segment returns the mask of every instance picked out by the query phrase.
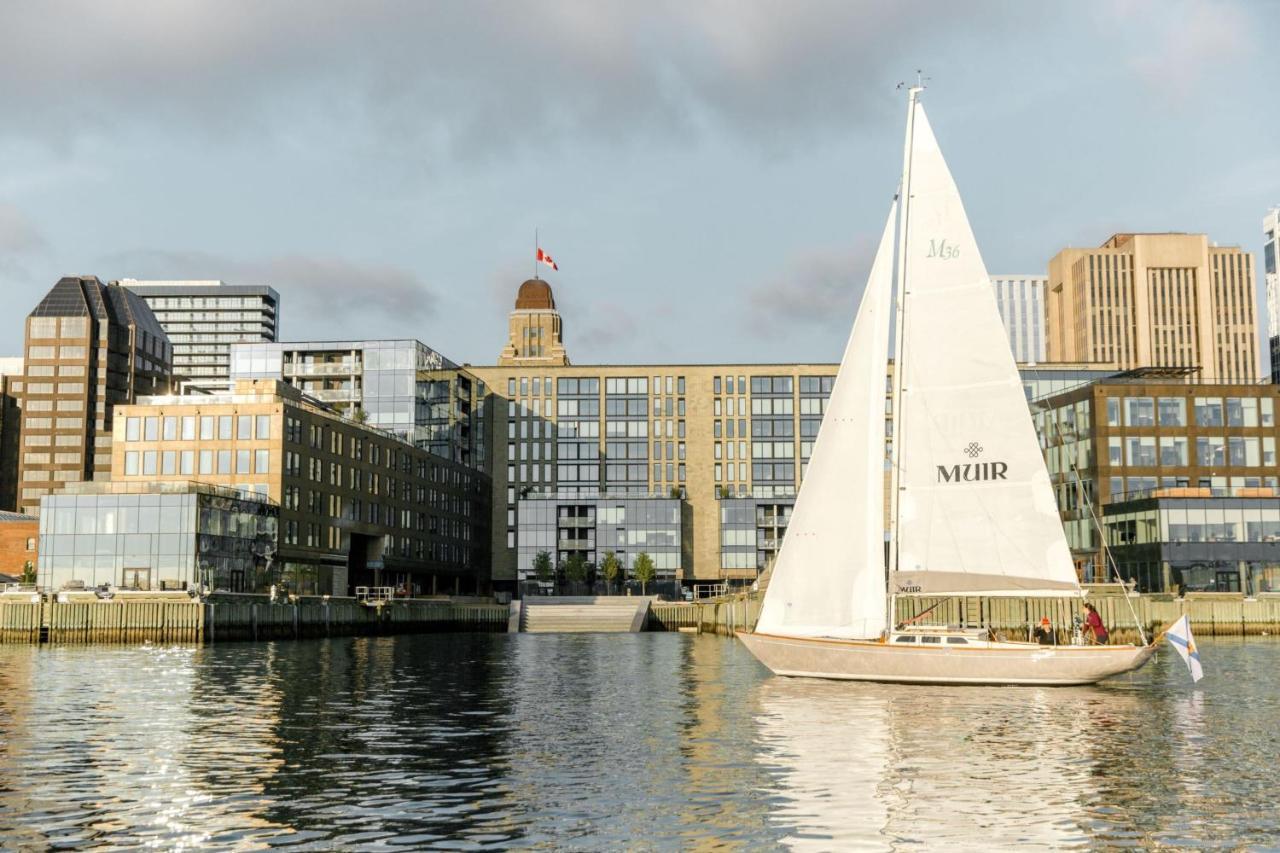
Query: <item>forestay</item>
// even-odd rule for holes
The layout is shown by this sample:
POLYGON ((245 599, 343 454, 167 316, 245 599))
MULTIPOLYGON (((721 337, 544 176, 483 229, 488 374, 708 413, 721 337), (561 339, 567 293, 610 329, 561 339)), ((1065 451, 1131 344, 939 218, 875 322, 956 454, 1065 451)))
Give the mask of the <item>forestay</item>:
POLYGON ((864 639, 880 637, 885 628, 884 504, 884 408, 896 209, 896 202, 891 210, 780 551, 755 631, 792 636, 864 639))
POLYGON ((1055 500, 992 288, 958 193, 921 105, 915 105, 910 194, 905 226, 905 303, 902 345, 899 466, 898 561, 891 583, 900 594, 1055 594, 1079 589, 1055 500))

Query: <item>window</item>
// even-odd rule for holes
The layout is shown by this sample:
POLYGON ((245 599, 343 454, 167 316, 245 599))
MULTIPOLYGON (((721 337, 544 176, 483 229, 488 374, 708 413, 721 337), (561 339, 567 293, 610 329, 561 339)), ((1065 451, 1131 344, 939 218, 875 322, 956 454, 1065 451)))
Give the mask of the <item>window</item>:
POLYGON ((1222 398, 1207 398, 1197 397, 1194 401, 1196 424, 1200 426, 1224 426, 1223 406, 1222 398))
MULTIPOLYGON (((259 440, 266 440, 271 438, 271 416, 267 415, 258 415, 256 418, 256 438, 259 440)), ((338 452, 341 452, 340 447, 338 452)))
POLYGON ((139 472, 139 453, 136 451, 129 451, 125 453, 124 464, 124 474, 127 476, 136 476, 139 472))
POLYGON ((141 422, 139 417, 128 417, 126 420, 126 433, 125 438, 127 442, 136 442, 140 440, 140 432, 141 422))
POLYGON ((236 421, 236 438, 239 440, 252 440, 253 417, 248 415, 238 415, 236 421))
POLYGON ((142 474, 145 476, 154 476, 156 473, 157 455, 155 451, 144 451, 142 455, 142 474))
POLYGON ((181 420, 181 437, 183 441, 191 441, 196 439, 196 420, 194 416, 184 416, 181 420))
POLYGON ((1186 400, 1178 397, 1159 397, 1158 402, 1158 413, 1160 426, 1186 426, 1186 400))
POLYGON ((144 417, 144 439, 147 441, 154 441, 158 440, 159 434, 159 417, 144 417))
POLYGON ((1106 398, 1107 426, 1120 426, 1120 400, 1117 398, 1106 398))
POLYGON ((217 473, 225 475, 232 473, 231 466, 232 459, 230 450, 221 450, 217 452, 217 473))
POLYGON ((900 635, 895 638, 894 643, 914 643, 917 639, 913 636, 909 635, 900 635))
POLYGON ((1188 446, 1186 437, 1175 437, 1161 436, 1159 440, 1159 465, 1172 467, 1188 465, 1188 446))
POLYGON ((233 436, 232 425, 232 416, 228 415, 218 416, 218 438, 221 440, 231 440, 233 436))
POLYGON ((177 455, 175 451, 168 450, 161 453, 161 474, 167 476, 171 476, 177 473, 177 455))
POLYGON ((209 450, 201 450, 199 453, 199 473, 203 475, 214 473, 214 458, 213 451, 209 450))
POLYGON ((1155 414, 1153 397, 1125 397, 1126 411, 1126 425, 1132 427, 1146 427, 1155 425, 1155 414))
POLYGON ((200 416, 200 440, 213 440, 215 436, 214 423, 214 417, 210 416, 200 416))
POLYGON ((1127 438, 1128 450, 1128 465, 1140 467, 1151 467, 1156 465, 1155 437, 1145 436, 1143 437, 1131 437, 1127 438))
POLYGON ((189 476, 193 475, 194 455, 194 451, 188 450, 180 451, 179 458, 179 474, 185 476, 189 476))
POLYGON ((163 440, 168 441, 173 441, 178 439, 178 418, 173 416, 167 416, 163 418, 162 433, 163 440))
POLYGON ((250 451, 246 450, 238 450, 236 453, 236 474, 243 474, 251 473, 250 466, 250 451))

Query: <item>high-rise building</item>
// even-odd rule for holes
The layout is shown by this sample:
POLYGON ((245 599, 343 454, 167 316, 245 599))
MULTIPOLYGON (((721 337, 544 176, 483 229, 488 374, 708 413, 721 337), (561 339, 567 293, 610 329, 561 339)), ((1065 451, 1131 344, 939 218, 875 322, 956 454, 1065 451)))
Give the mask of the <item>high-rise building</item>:
POLYGON ((1064 249, 1051 260, 1046 298, 1047 358, 1054 362, 1108 362, 1125 369, 1149 367, 1183 367, 1197 369, 1201 382, 1253 382, 1259 377, 1252 255, 1237 248, 1212 246, 1204 234, 1119 234, 1113 235, 1098 249, 1064 249))
POLYGON ((62 277, 26 320, 24 376, 21 390, 21 447, 18 476, 18 507, 22 513, 37 513, 41 497, 59 489, 63 483, 111 478, 111 431, 115 407, 168 388, 172 377, 172 352, 169 340, 143 298, 116 283, 105 285, 96 276, 62 277))
POLYGON ((1000 315, 1008 335, 1015 361, 1021 364, 1039 363, 1045 361, 1046 353, 1044 330, 1045 303, 1043 298, 1048 277, 1041 275, 997 275, 991 277, 1000 315))
POLYGON ((230 285, 218 280, 167 281, 124 279, 118 282, 143 297, 166 332, 173 347, 174 372, 181 382, 200 387, 225 387, 229 381, 230 346, 237 343, 268 342, 277 340, 279 316, 279 294, 268 286, 230 285))
POLYGON ((1280 256, 1280 206, 1270 210, 1264 218, 1263 227, 1265 240, 1264 249, 1264 270, 1268 315, 1268 326, 1267 333, 1269 344, 1270 370, 1270 379, 1273 384, 1280 384, 1280 268, 1277 263, 1280 256))
POLYGON ((368 425, 396 434, 412 444, 443 457, 478 468, 485 467, 484 387, 473 375, 417 340, 290 342, 263 344, 237 344, 232 347, 230 374, 233 380, 266 378, 286 381, 308 396, 368 425))

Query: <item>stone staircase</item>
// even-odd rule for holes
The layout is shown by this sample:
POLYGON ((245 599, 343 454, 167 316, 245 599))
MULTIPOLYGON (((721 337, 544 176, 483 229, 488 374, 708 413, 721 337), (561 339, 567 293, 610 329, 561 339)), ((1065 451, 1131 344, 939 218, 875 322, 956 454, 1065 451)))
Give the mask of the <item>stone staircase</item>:
POLYGON ((512 602, 513 617, 518 610, 518 631, 536 633, 635 632, 643 630, 652 598, 635 596, 601 596, 597 597, 529 597, 520 602, 512 602))

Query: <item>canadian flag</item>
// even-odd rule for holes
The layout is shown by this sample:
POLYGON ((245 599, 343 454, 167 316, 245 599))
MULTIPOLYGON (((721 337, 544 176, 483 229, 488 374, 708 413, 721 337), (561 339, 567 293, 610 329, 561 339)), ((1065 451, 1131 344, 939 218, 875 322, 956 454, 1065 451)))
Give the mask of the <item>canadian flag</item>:
POLYGON ((539 247, 537 250, 536 260, 550 267, 554 270, 558 271, 558 266, 549 254, 539 247))

